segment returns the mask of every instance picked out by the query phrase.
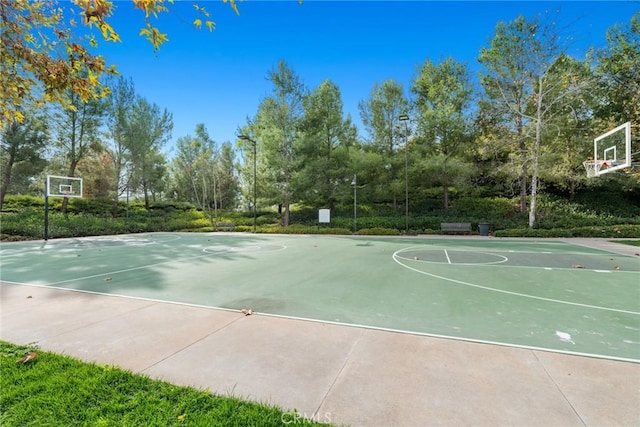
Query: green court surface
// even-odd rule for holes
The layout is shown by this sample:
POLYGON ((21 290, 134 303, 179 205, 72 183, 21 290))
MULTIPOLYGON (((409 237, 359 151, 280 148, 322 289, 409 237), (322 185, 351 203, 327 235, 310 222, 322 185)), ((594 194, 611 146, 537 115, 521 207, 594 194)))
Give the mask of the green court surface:
POLYGON ((245 234, 220 234, 158 233, 1 244, 0 250, 0 280, 4 282, 33 285, 230 309, 251 309, 259 313, 428 335, 629 361, 640 362, 640 258, 596 249, 557 240, 540 240, 409 238, 257 235, 245 234))

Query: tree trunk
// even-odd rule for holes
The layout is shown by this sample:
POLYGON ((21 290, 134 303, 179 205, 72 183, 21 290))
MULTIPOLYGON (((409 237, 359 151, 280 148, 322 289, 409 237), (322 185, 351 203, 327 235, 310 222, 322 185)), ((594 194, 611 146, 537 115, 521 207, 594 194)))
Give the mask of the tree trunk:
POLYGON ((290 203, 289 184, 290 186, 288 170, 285 175, 286 183, 285 181, 284 198, 284 207, 283 226, 288 227, 290 223, 290 203))
POLYGON ((443 184, 443 207, 446 211, 449 207, 449 195, 448 186, 447 184, 443 184))
POLYGON ((448 157, 445 157, 445 158, 442 164, 442 176, 444 181, 443 184, 443 207, 446 211, 449 207, 449 195, 448 186, 449 186, 448 182, 447 173, 448 173, 447 169, 447 165, 448 157))
POLYGON ((572 178, 571 179, 569 185, 569 199, 570 201, 574 201, 575 200, 576 190, 576 180, 572 178))
POLYGON ((522 151, 522 160, 523 164, 520 176, 520 212, 526 212, 527 206, 527 188, 528 184, 527 179, 527 157, 526 152, 522 151))
POLYGON ((15 157, 13 152, 11 152, 9 158, 8 162, 3 172, 2 177, 2 183, 0 187, 0 212, 2 209, 4 199, 10 183, 11 177, 12 168, 14 163, 15 157))
POLYGON ((530 228, 534 228, 536 217, 536 207, 538 182, 539 152, 542 136, 542 110, 543 86, 542 77, 539 80, 539 87, 537 103, 537 112, 535 132, 535 139, 532 160, 532 177, 531 198, 528 224, 530 228))
POLYGON ((527 180, 528 158, 526 144, 523 134, 524 130, 523 122, 522 121, 522 117, 518 117, 517 122, 518 137, 519 149, 520 149, 522 166, 520 177, 520 212, 526 212, 527 208, 527 180))
POLYGON ((112 215, 113 219, 118 217, 119 199, 119 187, 120 181, 121 169, 120 165, 116 164, 115 178, 114 201, 112 215))
POLYGON ((290 206, 288 200, 285 204, 285 210, 283 220, 283 225, 284 227, 288 227, 290 222, 290 206))
POLYGON ((145 180, 143 180, 143 188, 145 204, 145 209, 148 211, 150 207, 149 193, 148 188, 147 181, 145 180))
POLYGON ((538 176, 537 172, 538 166, 537 158, 536 160, 534 157, 534 161, 532 183, 531 198, 529 210, 529 220, 528 222, 529 228, 533 228, 535 224, 536 214, 537 189, 538 176))

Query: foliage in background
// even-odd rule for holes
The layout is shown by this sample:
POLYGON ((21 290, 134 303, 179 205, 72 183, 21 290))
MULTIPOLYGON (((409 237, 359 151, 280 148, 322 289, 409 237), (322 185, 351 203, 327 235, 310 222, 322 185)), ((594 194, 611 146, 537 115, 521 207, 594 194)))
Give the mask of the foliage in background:
MULTIPOLYGON (((433 200, 433 208, 427 214, 405 217, 389 207, 380 209, 369 205, 360 206, 357 221, 358 234, 396 235, 404 233, 407 220, 410 235, 440 233, 440 224, 444 222, 470 222, 476 234, 480 223, 489 223, 491 231, 495 236, 580 237, 613 237, 640 238, 640 200, 604 192, 578 194, 573 202, 558 197, 546 195, 540 198, 539 211, 540 219, 536 228, 528 228, 526 214, 518 211, 518 198, 464 198, 454 199, 449 209, 443 209, 438 198, 433 200)), ((120 203, 118 215, 113 218, 111 202, 86 199, 70 199, 66 215, 61 212, 62 200, 54 197, 50 201, 50 238, 162 231, 189 231, 198 232, 229 231, 225 228, 217 229, 217 223, 233 223, 237 232, 253 232, 253 216, 251 212, 220 211, 217 220, 212 224, 207 213, 188 203, 178 202, 164 202, 153 204, 147 210, 142 202, 120 203)), ((354 229, 353 212, 348 205, 340 205, 331 213, 331 224, 318 224, 318 209, 298 206, 291 213, 292 225, 284 228, 277 210, 257 211, 257 233, 308 234, 351 234, 354 229)), ((5 211, 0 217, 0 238, 4 240, 29 239, 41 239, 43 235, 43 199, 27 196, 8 196, 5 211)))
MULTIPOLYGON (((200 148, 185 136, 171 160, 162 148, 171 128, 171 114, 136 94, 132 82, 122 78, 106 80, 110 94, 103 102, 84 98, 64 85, 59 88, 65 124, 45 118, 44 128, 52 128, 31 142, 27 132, 2 133, 2 163, 5 174, 10 170, 12 138, 19 134, 19 155, 8 189, 11 194, 42 194, 45 174, 79 174, 85 179, 86 198, 112 201, 111 218, 125 217, 126 222, 112 221, 116 230, 201 229, 198 221, 192 223, 169 217, 163 225, 142 212, 129 218, 120 207, 121 200, 144 200, 147 212, 162 201, 188 202, 209 213, 209 230, 229 212, 239 208, 250 214, 254 208, 265 211, 279 207, 273 225, 314 224, 305 214, 291 207, 330 208, 339 228, 352 229, 350 207, 356 196, 363 223, 358 228, 403 229, 405 208, 411 232, 438 230, 439 221, 491 222, 496 229, 519 228, 529 205, 529 228, 552 228, 559 220, 556 211, 545 206, 548 197, 579 201, 588 191, 602 190, 603 201, 618 193, 636 206, 640 191, 638 167, 588 181, 580 164, 590 152, 593 138, 621 120, 632 119, 634 145, 639 141, 637 86, 640 12, 626 25, 616 25, 607 31, 607 46, 584 60, 570 57, 552 28, 555 22, 548 17, 526 18, 498 23, 491 44, 480 52, 482 86, 473 87, 468 69, 451 58, 439 62, 425 61, 410 88, 415 99, 408 98, 402 85, 392 80, 374 84, 369 97, 358 104, 367 136, 361 138, 350 117, 343 114, 340 89, 328 79, 312 90, 305 87, 300 76, 283 60, 267 73, 274 89, 240 132, 256 141, 254 145, 239 143, 240 158, 229 141, 219 145, 209 139, 203 126, 195 126, 200 148), (478 209, 460 210, 465 201, 507 199, 519 197, 519 209, 506 211, 503 216, 478 209), (45 154, 42 147, 57 148, 45 154), (254 187, 257 201, 253 207, 254 187)), ((6 41, 45 17, 39 12, 54 11, 55 2, 0 2, 17 26, 6 29, 6 41), (26 23, 10 14, 20 10, 34 22, 26 23)), ((112 3, 105 0, 75 0, 86 14, 84 23, 117 39, 116 31, 108 26, 112 3)), ((151 0, 136 0, 136 6, 144 13, 150 37, 156 13, 164 12, 168 4, 151 0)), ((627 215, 607 212, 599 220, 609 224, 627 215)), ((55 224, 64 236, 81 232, 70 230, 53 215, 55 224)), ((42 26, 42 31, 67 24, 54 20, 42 26)), ((73 73, 91 78, 92 73, 81 65, 73 73)), ((69 40, 62 29, 58 48, 69 40)), ((26 102, 20 107, 38 108, 38 102, 26 102)), ((592 202, 590 209, 597 209, 604 203, 592 202)), ((26 126, 30 114, 22 110, 26 126)), ((11 215, 3 220, 11 228, 11 215)), ((624 211, 621 203, 610 204, 624 211)), ((95 212, 94 206, 80 212, 95 212)), ((154 42, 163 41, 160 32, 154 42)))
POLYGON ((0 211, 2 211, 5 196, 11 189, 17 194, 28 192, 31 177, 39 174, 46 164, 44 157, 46 147, 49 137, 49 131, 46 120, 40 115, 33 111, 29 111, 23 118, 22 122, 14 121, 3 130, 0 140, 0 168, 2 172, 0 178, 0 211))
POLYGON ((245 134, 252 135, 260 142, 259 149, 261 160, 266 166, 261 168, 262 194, 269 202, 281 204, 284 213, 282 222, 285 227, 289 225, 289 215, 291 203, 295 202, 294 188, 293 183, 298 161, 298 152, 295 146, 301 127, 304 111, 304 100, 308 91, 301 78, 286 61, 280 60, 276 66, 268 72, 267 78, 272 84, 272 93, 261 102, 255 117, 252 122, 241 131, 245 134))

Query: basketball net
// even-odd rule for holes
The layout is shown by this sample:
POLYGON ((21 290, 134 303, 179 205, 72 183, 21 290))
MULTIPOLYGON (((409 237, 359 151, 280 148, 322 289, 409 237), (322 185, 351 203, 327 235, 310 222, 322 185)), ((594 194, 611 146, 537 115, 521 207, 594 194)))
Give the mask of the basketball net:
POLYGON ((582 163, 585 168, 587 173, 587 177, 591 178, 599 175, 601 168, 608 168, 611 164, 604 160, 587 160, 582 163))

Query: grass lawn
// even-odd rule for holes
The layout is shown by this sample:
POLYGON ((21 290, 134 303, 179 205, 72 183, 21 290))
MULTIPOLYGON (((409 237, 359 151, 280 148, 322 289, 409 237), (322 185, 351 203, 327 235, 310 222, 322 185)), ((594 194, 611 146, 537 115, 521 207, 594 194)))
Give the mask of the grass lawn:
POLYGON ((640 247, 640 240, 617 240, 616 243, 620 243, 629 245, 633 246, 637 246, 640 247))
POLYGON ((276 407, 244 401, 233 397, 216 396, 204 391, 174 385, 110 366, 101 366, 94 363, 84 363, 76 359, 38 350, 34 347, 15 345, 0 341, 0 425, 5 426, 160 426, 286 426, 295 425, 316 426, 325 425, 303 419, 295 412, 286 412, 276 407), (25 363, 18 362, 22 357, 31 352, 36 352, 37 357, 25 363))

